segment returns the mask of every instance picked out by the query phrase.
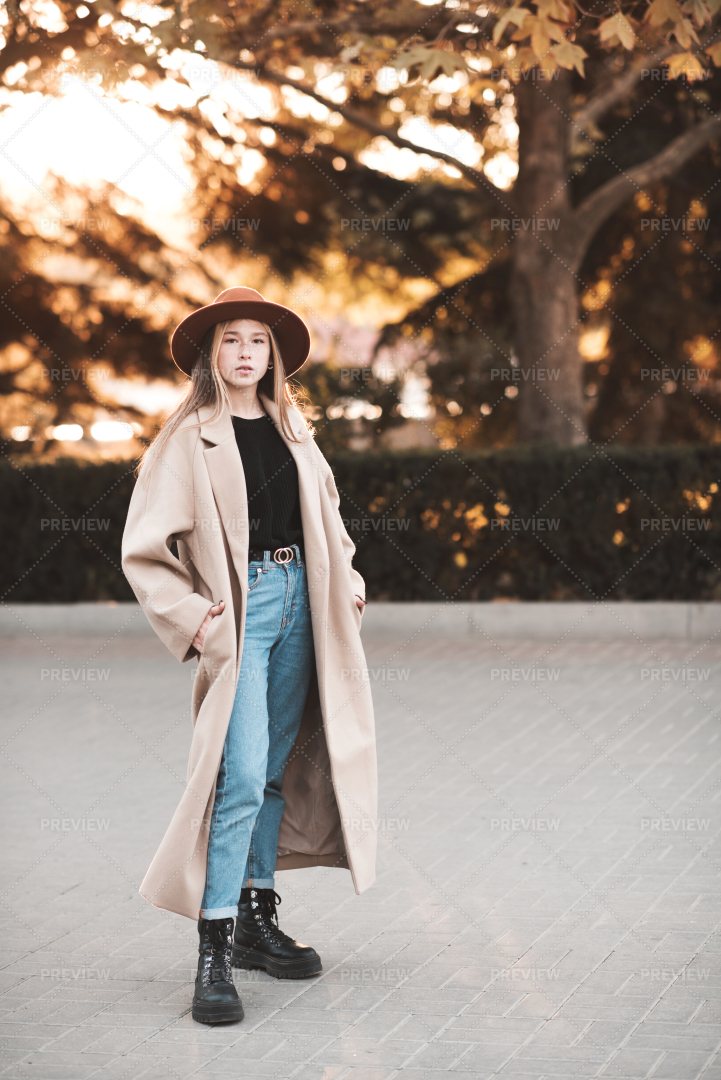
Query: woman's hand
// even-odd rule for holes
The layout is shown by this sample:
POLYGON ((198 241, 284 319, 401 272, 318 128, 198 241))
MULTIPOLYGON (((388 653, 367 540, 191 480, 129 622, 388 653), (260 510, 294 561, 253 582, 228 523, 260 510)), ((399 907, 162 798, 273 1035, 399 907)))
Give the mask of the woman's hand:
POLYGON ((220 601, 217 605, 211 607, 208 613, 201 624, 192 642, 192 646, 202 655, 204 640, 207 632, 213 618, 221 614, 224 609, 224 602, 220 601))
POLYGON ((359 610, 362 614, 366 605, 366 601, 360 597, 356 595, 356 603, 359 610))

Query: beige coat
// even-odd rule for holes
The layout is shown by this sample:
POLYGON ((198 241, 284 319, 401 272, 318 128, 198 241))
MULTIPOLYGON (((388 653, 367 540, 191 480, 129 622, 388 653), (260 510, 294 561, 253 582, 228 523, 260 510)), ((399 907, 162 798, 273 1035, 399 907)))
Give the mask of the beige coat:
MULTIPOLYGON (((225 600, 225 610, 209 625, 192 692, 193 732, 185 791, 139 891, 156 906, 197 920, 205 884, 208 830, 218 770, 240 670, 248 583, 248 508, 244 473, 228 409, 212 424, 210 407, 192 414, 170 439, 144 487, 142 474, 133 492, 123 539, 122 567, 155 632, 181 663, 198 656, 191 642, 211 605, 225 600), (169 548, 177 540, 178 560, 169 548)), ((373 884, 375 872, 377 785, 373 707, 359 630, 361 619, 354 595, 364 596, 364 581, 350 564, 355 549, 343 525, 332 471, 295 409, 290 418, 300 443, 284 439, 297 463, 305 555, 318 679, 312 680, 300 732, 285 772, 283 790, 286 803, 279 836, 277 869, 317 866, 349 868, 358 894, 373 884)), ((263 398, 264 407, 277 425, 278 416, 274 403, 263 398)))

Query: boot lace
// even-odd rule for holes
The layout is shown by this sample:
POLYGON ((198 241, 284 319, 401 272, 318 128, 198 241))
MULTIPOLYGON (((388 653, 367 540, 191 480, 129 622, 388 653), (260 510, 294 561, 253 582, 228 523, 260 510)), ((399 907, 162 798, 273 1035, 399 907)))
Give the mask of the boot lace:
POLYGON ((280 897, 273 889, 266 889, 260 890, 250 889, 250 902, 256 924, 256 928, 263 937, 273 939, 277 942, 294 944, 293 938, 281 931, 278 924, 277 906, 282 902, 280 897))
POLYGON ((232 920, 224 920, 215 924, 208 922, 206 933, 209 939, 211 947, 204 955, 202 974, 202 983, 206 987, 215 982, 223 981, 233 983, 231 962, 232 920))

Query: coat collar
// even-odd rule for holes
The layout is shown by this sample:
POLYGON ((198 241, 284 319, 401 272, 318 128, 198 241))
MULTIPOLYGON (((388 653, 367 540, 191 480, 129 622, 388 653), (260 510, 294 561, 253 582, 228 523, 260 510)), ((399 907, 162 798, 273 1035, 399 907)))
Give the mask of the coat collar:
MULTIPOLYGON (((231 414, 228 408, 224 406, 219 416, 213 421, 214 406, 204 406, 198 409, 198 415, 200 423, 200 434, 203 439, 213 445, 217 445, 234 436, 234 431, 231 414)), ((295 435, 303 441, 308 437, 308 431, 301 415, 296 408, 289 408, 288 412, 291 426, 295 435)), ((278 410, 276 404, 264 395, 260 395, 262 403, 264 407, 283 437, 282 431, 280 431, 278 410)))
POLYGON ((198 416, 200 424, 200 435, 206 441, 215 445, 219 444, 234 434, 230 410, 224 406, 219 416, 212 420, 215 410, 213 406, 208 405, 198 409, 198 416))

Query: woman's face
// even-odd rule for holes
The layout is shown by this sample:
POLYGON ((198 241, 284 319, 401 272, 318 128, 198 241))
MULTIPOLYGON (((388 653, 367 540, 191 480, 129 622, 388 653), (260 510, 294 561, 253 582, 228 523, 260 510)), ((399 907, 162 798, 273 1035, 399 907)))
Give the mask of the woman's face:
POLYGON ((218 367, 220 375, 229 385, 238 389, 245 389, 255 386, 267 371, 270 357, 270 343, 268 333, 260 322, 248 319, 239 319, 231 322, 225 330, 218 356, 218 367))

